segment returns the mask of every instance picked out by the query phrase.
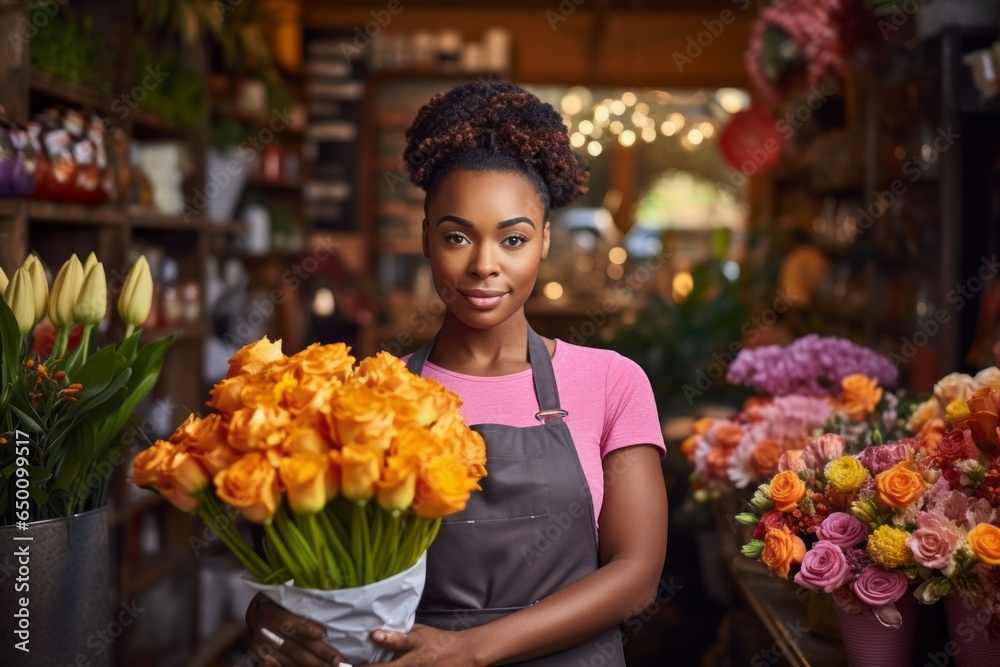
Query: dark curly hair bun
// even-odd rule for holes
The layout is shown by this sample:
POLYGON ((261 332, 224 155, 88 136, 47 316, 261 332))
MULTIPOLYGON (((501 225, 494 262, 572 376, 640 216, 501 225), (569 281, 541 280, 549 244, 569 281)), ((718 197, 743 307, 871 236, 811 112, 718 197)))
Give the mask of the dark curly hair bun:
POLYGON ((404 159, 411 169, 410 180, 430 195, 447 174, 455 169, 515 171, 523 173, 540 189, 548 209, 566 206, 587 192, 589 166, 570 146, 566 129, 559 113, 532 93, 507 82, 479 81, 457 86, 446 92, 439 93, 420 109, 407 132, 404 159))

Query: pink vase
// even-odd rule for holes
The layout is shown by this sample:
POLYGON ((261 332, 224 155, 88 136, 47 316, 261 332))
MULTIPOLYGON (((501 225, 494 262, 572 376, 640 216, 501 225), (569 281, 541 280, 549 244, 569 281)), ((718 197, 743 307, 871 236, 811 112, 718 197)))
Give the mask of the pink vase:
POLYGON ((959 595, 949 595, 944 597, 944 605, 951 642, 954 644, 954 654, 956 667, 994 667, 1000 663, 1000 638, 991 637, 988 630, 977 617, 976 609, 967 609, 959 595))
POLYGON ((895 628, 884 626, 867 607, 861 614, 848 614, 838 606, 834 605, 848 661, 849 667, 910 667, 917 620, 917 602, 908 591, 895 605, 903 618, 901 628, 895 628))

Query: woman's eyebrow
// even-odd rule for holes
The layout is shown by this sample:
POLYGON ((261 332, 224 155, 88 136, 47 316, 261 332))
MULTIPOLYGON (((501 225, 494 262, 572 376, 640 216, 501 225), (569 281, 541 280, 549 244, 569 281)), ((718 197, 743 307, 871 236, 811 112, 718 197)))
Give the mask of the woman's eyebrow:
MULTIPOLYGON (((525 223, 529 225, 533 228, 535 227, 534 223, 528 218, 524 216, 517 217, 502 221, 497 224, 497 229, 503 229, 521 223, 525 223)), ((475 225, 470 221, 458 216, 450 215, 444 215, 436 221, 436 226, 448 221, 453 222, 462 226, 471 228, 475 225)))

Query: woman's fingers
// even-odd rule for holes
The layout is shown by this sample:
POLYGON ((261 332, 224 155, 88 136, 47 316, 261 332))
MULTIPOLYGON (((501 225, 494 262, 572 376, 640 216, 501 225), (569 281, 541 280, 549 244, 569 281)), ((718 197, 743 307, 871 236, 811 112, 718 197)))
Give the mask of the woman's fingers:
POLYGON ((339 665, 343 660, 342 655, 323 641, 326 631, 322 625, 301 617, 268 599, 264 595, 264 599, 255 599, 247 613, 247 623, 253 632, 255 640, 255 649, 263 660, 268 660, 268 664, 283 667, 329 667, 339 665))

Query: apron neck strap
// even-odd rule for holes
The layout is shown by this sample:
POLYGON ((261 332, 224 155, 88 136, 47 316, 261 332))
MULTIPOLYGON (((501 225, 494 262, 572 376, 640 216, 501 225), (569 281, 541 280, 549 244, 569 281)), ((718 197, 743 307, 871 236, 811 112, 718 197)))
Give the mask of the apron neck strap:
MULTIPOLYGON (((540 410, 539 414, 555 412, 561 412, 559 397, 550 355, 544 341, 532 328, 528 325, 528 353, 536 396, 540 410)), ((432 349, 436 341, 436 337, 414 352, 407 362, 407 368, 412 373, 420 375, 432 349)))

